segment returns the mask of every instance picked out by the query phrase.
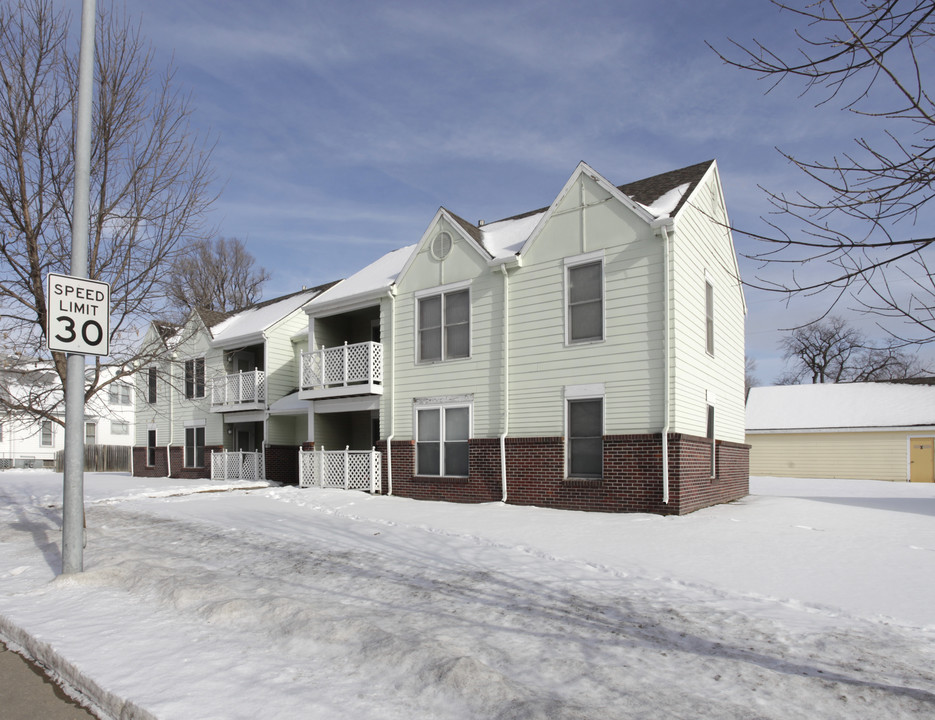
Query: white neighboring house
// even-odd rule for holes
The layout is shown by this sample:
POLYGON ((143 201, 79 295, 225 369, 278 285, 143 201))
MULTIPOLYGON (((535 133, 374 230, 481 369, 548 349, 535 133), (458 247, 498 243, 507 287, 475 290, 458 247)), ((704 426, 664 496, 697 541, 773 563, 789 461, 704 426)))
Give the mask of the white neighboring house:
MULTIPOLYGON (((53 467, 55 453, 64 449, 64 426, 58 422, 23 412, 6 412, 0 416, 0 468, 23 467, 53 467)), ((133 383, 126 379, 112 381, 103 388, 86 404, 83 433, 86 445, 103 445, 132 446, 135 432, 135 395, 133 383)), ((62 393, 59 377, 50 366, 40 363, 29 374, 30 382, 41 385, 51 404, 61 399, 62 393)), ((26 397, 29 391, 21 374, 0 371, 3 375, 1 391, 12 397, 26 397)), ((103 367, 104 382, 114 377, 114 370, 103 367)), ((64 406, 54 415, 57 419, 64 423, 64 406)))

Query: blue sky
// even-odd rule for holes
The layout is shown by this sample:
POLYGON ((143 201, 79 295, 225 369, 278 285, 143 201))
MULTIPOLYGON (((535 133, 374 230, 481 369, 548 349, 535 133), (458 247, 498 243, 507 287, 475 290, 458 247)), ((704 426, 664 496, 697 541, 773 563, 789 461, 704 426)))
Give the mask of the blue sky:
MULTIPOLYGON (((766 95, 767 85, 722 63, 704 41, 726 48, 728 36, 745 42, 754 36, 788 48, 792 18, 781 17, 769 3, 746 0, 671 0, 574 3, 479 0, 473 3, 202 0, 126 0, 126 8, 152 43, 158 65, 175 62, 178 82, 193 95, 195 129, 217 144, 213 156, 221 194, 211 219, 220 235, 238 237, 272 274, 266 297, 346 276, 387 251, 417 241, 441 204, 468 219, 490 221, 550 204, 581 159, 618 184, 716 157, 730 214, 735 226, 762 229, 757 219, 770 209, 758 185, 788 191, 800 184, 800 176, 774 149, 777 145, 808 157, 823 157, 851 141, 853 121, 832 107, 817 108, 790 86, 766 95)), ((823 308, 814 301, 784 305, 777 296, 748 289, 747 347, 765 384, 781 373, 777 331, 816 317, 823 308)), ((754 267, 745 261, 743 275, 753 277, 754 267)), ((740 251, 750 242, 736 237, 740 251)))

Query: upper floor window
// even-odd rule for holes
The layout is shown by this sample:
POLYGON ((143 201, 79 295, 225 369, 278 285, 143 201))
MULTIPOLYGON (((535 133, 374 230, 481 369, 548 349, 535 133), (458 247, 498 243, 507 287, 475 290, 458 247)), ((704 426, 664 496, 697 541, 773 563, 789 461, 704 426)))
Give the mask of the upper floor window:
POLYGON ((468 477, 469 470, 470 406, 446 406, 442 405, 416 408, 416 474, 421 475, 457 477, 468 477))
POLYGON ((419 297, 417 301, 418 309, 418 359, 422 362, 429 362, 468 357, 470 353, 470 293, 468 288, 419 297))
POLYGON ((599 255, 595 260, 593 255, 566 259, 565 293, 566 301, 566 342, 571 343, 597 341, 604 339, 603 284, 603 259, 599 255))
POLYGON ((706 278, 705 283, 705 327, 706 349, 707 353, 713 355, 714 353, 714 290, 712 282, 706 278))
POLYGON ((125 421, 113 420, 111 422, 111 433, 114 435, 129 435, 129 422, 125 421))
POLYGON ((147 370, 147 402, 151 404, 157 402, 157 371, 156 367, 149 367, 147 370))
POLYGON ((109 386, 108 391, 109 402, 113 405, 131 405, 131 391, 130 386, 125 383, 119 382, 114 382, 109 386))
POLYGON ((205 395, 205 358, 201 357, 185 361, 185 397, 190 399, 193 398, 203 398, 205 395))

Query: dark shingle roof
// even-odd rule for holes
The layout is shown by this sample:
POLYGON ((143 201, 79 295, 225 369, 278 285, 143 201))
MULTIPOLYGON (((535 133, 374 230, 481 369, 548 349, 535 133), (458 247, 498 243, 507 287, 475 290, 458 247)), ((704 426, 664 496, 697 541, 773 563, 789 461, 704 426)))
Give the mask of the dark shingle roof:
POLYGON ((660 174, 631 183, 618 186, 618 189, 635 201, 648 206, 669 191, 682 185, 689 184, 689 188, 683 195, 671 215, 676 215, 714 161, 709 160, 704 162, 660 174))

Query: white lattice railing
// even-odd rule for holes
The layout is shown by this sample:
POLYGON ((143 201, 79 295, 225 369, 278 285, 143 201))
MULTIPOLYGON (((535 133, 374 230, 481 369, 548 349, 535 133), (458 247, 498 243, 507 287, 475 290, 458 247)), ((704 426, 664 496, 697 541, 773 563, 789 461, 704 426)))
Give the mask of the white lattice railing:
POLYGON ((323 448, 307 451, 300 449, 299 461, 300 487, 316 486, 321 487, 365 490, 374 494, 380 492, 382 479, 381 462, 381 453, 375 450, 365 451, 328 451, 323 448))
POLYGON ((242 404, 265 403, 266 391, 265 372, 258 370, 247 372, 243 372, 213 378, 211 382, 211 407, 235 407, 242 404))
POLYGON ((302 366, 301 389, 309 390, 338 387, 364 383, 381 384, 383 380, 383 345, 372 341, 321 349, 302 353, 302 366))
POLYGON ((263 452, 225 451, 212 451, 211 460, 211 480, 265 480, 265 464, 263 452))

